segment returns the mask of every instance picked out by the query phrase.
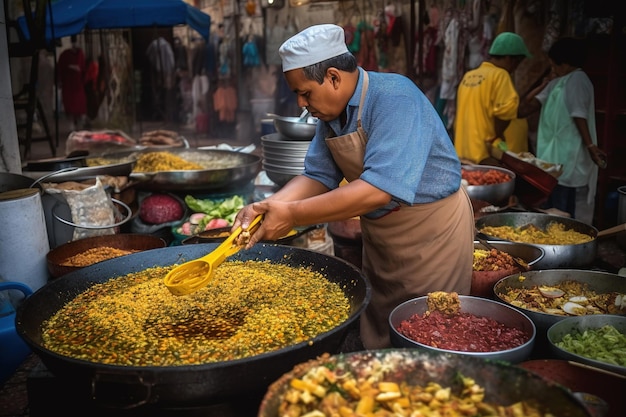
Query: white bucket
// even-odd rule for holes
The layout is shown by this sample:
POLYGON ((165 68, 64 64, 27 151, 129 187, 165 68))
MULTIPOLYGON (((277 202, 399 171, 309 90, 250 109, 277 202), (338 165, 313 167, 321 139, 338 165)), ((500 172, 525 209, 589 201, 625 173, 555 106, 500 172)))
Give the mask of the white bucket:
POLYGON ((10 190, 0 194, 0 217, 2 224, 0 228, 0 280, 20 282, 30 287, 34 292, 47 283, 49 276, 47 266, 46 256, 50 249, 41 197, 41 190, 33 188, 10 190))

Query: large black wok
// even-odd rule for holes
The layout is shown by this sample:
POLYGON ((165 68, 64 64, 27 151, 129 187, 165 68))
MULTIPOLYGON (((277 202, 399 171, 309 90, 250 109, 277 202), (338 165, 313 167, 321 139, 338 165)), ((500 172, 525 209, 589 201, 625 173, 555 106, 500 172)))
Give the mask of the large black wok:
POLYGON ((589 413, 573 395, 563 387, 521 368, 513 366, 503 361, 496 361, 441 352, 424 351, 413 349, 374 350, 335 355, 328 358, 320 358, 299 365, 272 384, 262 401, 257 417, 281 417, 278 409, 291 380, 295 378, 300 378, 312 368, 323 364, 333 369, 341 369, 367 379, 383 367, 388 370, 384 380, 423 386, 430 382, 436 382, 445 387, 451 387, 454 394, 458 395, 461 388, 459 382, 460 376, 469 377, 485 389, 485 402, 507 406, 520 401, 528 401, 540 410, 543 415, 552 415, 562 417, 590 417, 589 413))
MULTIPOLYGON (((130 177, 135 183, 135 188, 156 191, 211 191, 232 189, 246 185, 254 179, 260 170, 261 158, 256 155, 240 152, 212 149, 171 148, 166 150, 158 151, 171 153, 191 162, 204 163, 212 163, 212 161, 220 161, 224 163, 223 167, 198 170, 165 171, 153 172, 139 172, 135 169, 130 173, 130 177)), ((112 153, 103 155, 102 158, 119 159, 131 157, 138 158, 142 153, 155 152, 155 149, 147 149, 112 153)))
POLYGON ((243 359, 198 365, 163 367, 153 366, 139 367, 108 365, 62 356, 43 347, 41 330, 43 322, 49 318, 67 302, 95 284, 105 282, 115 277, 155 266, 165 266, 200 257, 214 249, 218 244, 199 244, 150 250, 102 262, 63 276, 47 284, 31 296, 19 307, 16 317, 17 332, 41 359, 51 372, 57 376, 83 382, 91 391, 90 398, 103 404, 131 408, 145 404, 182 405, 215 403, 256 393, 262 394, 270 383, 298 363, 315 357, 325 352, 335 352, 339 347, 350 325, 355 321, 370 300, 370 284, 357 268, 339 258, 300 248, 271 244, 257 244, 253 249, 240 252, 231 259, 259 259, 292 266, 305 266, 321 273, 331 281, 339 283, 351 303, 351 314, 346 322, 308 341, 293 346, 243 359))

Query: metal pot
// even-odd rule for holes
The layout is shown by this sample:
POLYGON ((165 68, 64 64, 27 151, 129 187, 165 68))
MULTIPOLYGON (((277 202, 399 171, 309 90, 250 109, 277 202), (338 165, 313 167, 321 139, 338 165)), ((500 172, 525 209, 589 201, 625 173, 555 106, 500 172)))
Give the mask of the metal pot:
MULTIPOLYGON (((596 257, 598 230, 594 227, 573 219, 557 216, 539 213, 519 212, 521 213, 499 213, 487 215, 476 220, 475 225, 479 233, 484 226, 502 226, 519 227, 531 224, 543 229, 553 222, 564 224, 566 228, 591 236, 591 241, 579 244, 560 245, 534 244, 545 251, 544 257, 533 266, 535 270, 543 269, 572 268, 586 267, 593 263, 596 257)), ((488 240, 505 240, 497 237, 485 235, 488 240)))
POLYGON ((482 201, 486 201, 492 204, 499 204, 507 201, 514 191, 515 187, 516 175, 513 171, 503 168, 495 166, 479 165, 463 165, 462 168, 467 171, 480 171, 484 173, 491 170, 501 172, 507 174, 510 179, 509 181, 495 184, 479 185, 468 185, 466 188, 467 192, 471 199, 482 201))
POLYGON ((13 190, 30 188, 33 184, 34 180, 29 177, 22 175, 13 173, 3 172, 0 175, 0 193, 13 190))
POLYGON ((68 181, 82 181, 94 178, 99 175, 120 176, 128 176, 131 172, 137 160, 129 154, 127 157, 119 159, 106 165, 92 166, 88 166, 88 159, 82 158, 81 164, 73 166, 68 166, 55 170, 49 171, 23 170, 36 179, 36 183, 49 182, 53 182, 58 183, 68 181))
POLYGON ((478 358, 439 352, 421 351, 413 349, 388 349, 357 352, 323 358, 305 364, 301 364, 272 384, 264 397, 259 410, 258 417, 276 417, 280 415, 278 408, 291 380, 300 377, 313 367, 326 364, 333 369, 342 368, 366 378, 372 374, 371 369, 381 369, 380 362, 384 363, 389 370, 386 380, 399 383, 405 382, 416 385, 425 385, 429 382, 435 382, 445 387, 457 386, 459 375, 471 378, 479 385, 485 389, 485 402, 508 405, 521 401, 531 401, 539 407, 543 415, 548 413, 552 415, 564 417, 574 417, 591 416, 581 403, 570 392, 560 385, 549 382, 541 377, 526 370, 500 361, 488 361, 478 358))
POLYGON ((512 363, 517 363, 527 359, 531 354, 534 344, 536 333, 536 329, 531 319, 524 314, 510 306, 496 301, 484 298, 464 295, 459 295, 460 303, 460 312, 480 317, 490 318, 508 327, 518 329, 528 336, 528 340, 521 345, 506 350, 482 352, 455 351, 436 347, 416 341, 402 334, 398 329, 401 323, 415 315, 423 316, 428 310, 428 296, 423 296, 408 300, 395 307, 388 318, 392 346, 399 348, 414 348, 422 350, 453 353, 469 357, 505 361, 512 363))
MULTIPOLYGON (((508 288, 530 288, 541 285, 552 286, 556 285, 564 281, 576 281, 587 285, 589 289, 597 293, 617 292, 622 294, 626 294, 626 278, 619 275, 596 271, 565 269, 557 269, 553 270, 538 270, 525 272, 522 274, 514 274, 501 279, 494 286, 494 292, 496 299, 510 305, 504 298, 508 288), (520 279, 521 275, 525 279, 520 279)), ((537 328, 538 342, 545 342, 548 328, 559 321, 567 317, 563 315, 550 314, 513 306, 523 312, 532 319, 537 328)))
POLYGON ((612 326, 616 331, 622 335, 626 335, 626 316, 608 315, 590 315, 584 316, 568 317, 552 325, 547 332, 547 337, 553 354, 558 358, 582 363, 612 372, 626 377, 626 366, 610 362, 606 360, 593 359, 585 355, 579 354, 572 352, 567 349, 557 346, 557 343, 562 342, 567 335, 582 334, 588 331, 600 329, 605 326, 612 326))
MULTIPOLYGON (((204 191, 231 190, 248 184, 255 178, 259 171, 261 162, 261 157, 255 155, 241 152, 211 149, 207 150, 179 148, 174 148, 163 151, 176 155, 193 162, 199 162, 217 160, 229 160, 228 168, 205 169, 201 170, 146 172, 130 172, 130 178, 135 181, 135 188, 147 190, 176 192, 185 191, 204 191)), ((121 152, 106 154, 101 157, 113 160, 131 156, 135 158, 144 153, 156 151, 145 148, 144 150, 121 152)))
POLYGON ((338 349, 350 325, 355 322, 369 301, 371 289, 367 280, 357 268, 338 258, 305 249, 279 245, 258 244, 251 250, 241 251, 231 258, 240 260, 257 259, 296 267, 305 266, 321 273, 331 281, 339 283, 351 303, 351 314, 343 324, 310 340, 275 351, 237 360, 195 365, 169 367, 149 366, 143 367, 106 365, 59 355, 43 347, 41 329, 43 322, 51 317, 67 302, 93 286, 119 276, 155 266, 166 266, 200 257, 216 248, 217 244, 198 244, 150 250, 102 262, 63 276, 49 283, 26 300, 17 311, 16 324, 18 332, 53 374, 78 381, 91 392, 88 400, 124 408, 134 408, 145 404, 182 405, 212 402, 233 398, 241 400, 242 395, 262 394, 270 383, 298 363, 338 349))

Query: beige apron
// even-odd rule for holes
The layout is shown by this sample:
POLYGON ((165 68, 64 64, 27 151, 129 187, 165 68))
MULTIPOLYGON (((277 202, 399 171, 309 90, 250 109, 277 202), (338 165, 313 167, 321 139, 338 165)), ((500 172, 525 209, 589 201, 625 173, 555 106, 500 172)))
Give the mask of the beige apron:
MULTIPOLYGON (((365 348, 372 349, 390 347, 388 316, 394 307, 407 300, 436 290, 469 294, 471 282, 473 255, 474 218, 470 199, 462 187, 459 191, 439 201, 427 204, 403 205, 380 218, 371 219, 361 216, 361 223, 363 244, 362 269, 372 284, 372 299, 360 319, 360 336, 365 348)), ((326 138, 327 145, 347 181, 357 180, 362 172, 367 136, 361 125, 361 115, 368 84, 367 71, 365 73, 358 114, 357 131, 343 136, 326 138)))

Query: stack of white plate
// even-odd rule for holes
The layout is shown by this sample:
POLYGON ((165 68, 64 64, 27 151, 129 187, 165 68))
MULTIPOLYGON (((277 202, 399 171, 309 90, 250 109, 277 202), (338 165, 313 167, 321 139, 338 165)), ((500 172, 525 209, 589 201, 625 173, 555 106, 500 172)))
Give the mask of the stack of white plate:
POLYGON ((273 133, 261 137, 262 151, 262 166, 270 180, 282 187, 292 178, 302 173, 304 169, 304 159, 308 150, 311 141, 295 140, 291 140, 278 133, 273 133))

